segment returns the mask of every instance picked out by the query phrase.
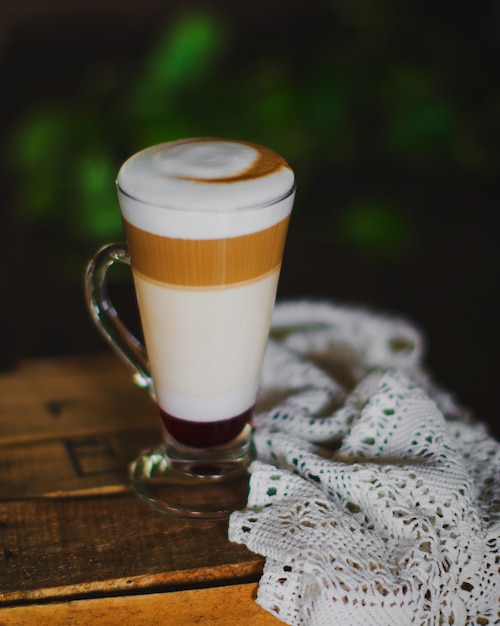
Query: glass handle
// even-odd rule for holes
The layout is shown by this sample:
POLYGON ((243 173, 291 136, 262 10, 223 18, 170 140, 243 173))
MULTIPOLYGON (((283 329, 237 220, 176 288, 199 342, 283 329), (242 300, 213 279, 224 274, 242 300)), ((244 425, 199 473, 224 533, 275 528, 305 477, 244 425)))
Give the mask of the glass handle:
POLYGON ((87 304, 92 318, 101 333, 120 358, 132 369, 134 382, 139 386, 148 389, 154 395, 149 363, 144 345, 131 333, 121 320, 109 297, 106 278, 109 268, 116 262, 130 265, 130 259, 127 245, 123 243, 113 243, 101 247, 87 265, 85 280, 85 290, 87 304))

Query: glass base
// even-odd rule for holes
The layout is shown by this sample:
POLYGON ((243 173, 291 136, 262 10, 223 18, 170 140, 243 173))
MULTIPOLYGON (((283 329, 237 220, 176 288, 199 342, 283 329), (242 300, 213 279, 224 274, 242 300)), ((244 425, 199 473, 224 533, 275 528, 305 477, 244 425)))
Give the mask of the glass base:
POLYGON ((245 507, 247 501, 249 476, 247 469, 254 456, 250 427, 248 425, 236 440, 222 446, 210 448, 193 448, 182 445, 172 440, 153 450, 145 451, 130 465, 131 483, 135 493, 153 509, 179 517, 206 519, 226 518, 234 511, 245 507))

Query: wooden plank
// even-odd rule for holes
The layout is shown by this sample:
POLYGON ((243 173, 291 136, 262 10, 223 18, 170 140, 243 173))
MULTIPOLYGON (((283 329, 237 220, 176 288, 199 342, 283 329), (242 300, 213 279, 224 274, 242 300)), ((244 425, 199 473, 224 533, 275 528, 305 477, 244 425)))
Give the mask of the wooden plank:
POLYGON ((91 357, 26 361, 14 373, 0 375, 0 499, 17 499, 45 496, 59 496, 128 490, 127 466, 141 449, 157 445, 161 437, 156 409, 146 392, 137 388, 132 382, 130 372, 114 355, 105 354, 91 357))
POLYGON ((159 422, 154 404, 147 393, 134 385, 129 371, 112 353, 93 356, 42 360, 23 361, 14 372, 0 374, 0 440, 3 445, 22 442, 65 437, 77 437, 130 429, 159 428, 159 422))
POLYGON ((0 500, 19 499, 38 497, 60 497, 112 493, 129 490, 127 467, 140 450, 155 446, 158 442, 158 428, 142 430, 129 430, 111 433, 100 433, 5 445, 0 444, 0 500))
POLYGON ((264 560, 241 545, 230 543, 227 538, 227 520, 207 521, 180 519, 153 512, 133 494, 123 493, 100 498, 67 498, 3 502, 0 511, 0 545, 4 547, 0 560, 0 605, 15 602, 91 595, 97 593, 108 594, 191 586, 204 586, 219 581, 258 580, 264 560))
POLYGON ((250 583, 228 586, 166 593, 84 600, 0 609, 0 625, 5 626, 36 626, 49 623, 53 626, 108 626, 112 624, 134 624, 134 626, 148 626, 159 623, 166 626, 191 626, 195 624, 207 625, 216 624, 222 626, 278 626, 283 623, 255 603, 257 585, 250 583))

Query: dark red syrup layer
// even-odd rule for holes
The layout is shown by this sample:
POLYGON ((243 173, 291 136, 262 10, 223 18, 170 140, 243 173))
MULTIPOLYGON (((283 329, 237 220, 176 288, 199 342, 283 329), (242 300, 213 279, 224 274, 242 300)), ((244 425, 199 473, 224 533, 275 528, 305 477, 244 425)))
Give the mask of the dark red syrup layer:
POLYGON ((166 429, 176 441, 188 446, 200 448, 219 446, 227 443, 236 438, 251 421, 253 413, 254 407, 250 407, 248 410, 234 417, 219 421, 207 422, 197 422, 184 420, 171 415, 167 413, 160 408, 160 416, 166 429))

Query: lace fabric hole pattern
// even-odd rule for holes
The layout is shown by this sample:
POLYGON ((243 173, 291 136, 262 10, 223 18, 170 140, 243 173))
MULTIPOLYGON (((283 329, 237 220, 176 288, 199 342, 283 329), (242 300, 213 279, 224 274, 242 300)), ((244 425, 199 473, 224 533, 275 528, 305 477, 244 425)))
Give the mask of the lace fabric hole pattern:
POLYGON ((258 459, 251 467, 250 493, 246 509, 231 514, 229 537, 267 558, 256 601, 281 620, 291 625, 356 624, 500 624, 500 445, 454 401, 454 397, 434 384, 423 365, 423 342, 419 330, 406 321, 327 303, 300 302, 278 303, 272 325, 280 338, 269 343, 262 376, 262 389, 280 388, 289 391, 283 403, 256 416, 254 439, 258 459), (354 357, 349 364, 355 387, 347 390, 341 382, 316 366, 310 354, 347 348, 354 357), (325 415, 326 405, 334 408, 325 415))

